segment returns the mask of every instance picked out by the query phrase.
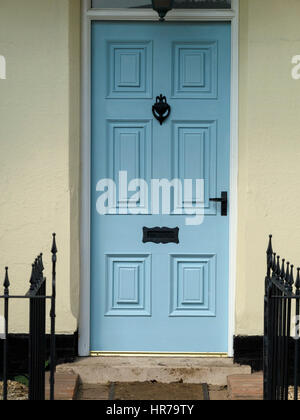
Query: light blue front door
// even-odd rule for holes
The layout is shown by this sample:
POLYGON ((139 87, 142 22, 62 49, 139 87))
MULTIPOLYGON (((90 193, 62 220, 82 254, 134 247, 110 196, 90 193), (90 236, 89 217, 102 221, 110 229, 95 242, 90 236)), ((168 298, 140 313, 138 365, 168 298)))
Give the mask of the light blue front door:
POLYGON ((94 22, 92 26, 92 151, 91 300, 91 351, 155 352, 227 352, 228 330, 228 274, 229 214, 222 217, 220 203, 209 201, 225 192, 229 193, 230 127, 230 61, 231 29, 228 23, 110 23, 94 22), (127 172, 126 186, 134 179, 143 179, 150 189, 152 179, 181 180, 184 186, 184 179, 203 180, 204 196, 197 201, 195 189, 184 205, 178 190, 171 188, 171 199, 178 203, 171 206, 171 214, 154 214, 150 193, 148 203, 141 191, 141 186, 131 184, 129 193, 120 196, 119 175, 127 172), (143 242, 143 230, 149 228, 161 227, 179 228, 179 243, 165 243, 143 242), (161 125, 153 116, 151 108, 160 94, 164 95, 171 107, 171 116, 161 125), (187 212, 201 205, 205 216, 201 224, 189 225, 187 212), (140 207, 139 212, 129 211, 131 197, 139 192, 143 196, 135 200, 140 207), (101 215, 101 207, 110 204, 110 214, 101 215), (116 191, 111 183, 104 187, 103 179, 115 181, 116 191))

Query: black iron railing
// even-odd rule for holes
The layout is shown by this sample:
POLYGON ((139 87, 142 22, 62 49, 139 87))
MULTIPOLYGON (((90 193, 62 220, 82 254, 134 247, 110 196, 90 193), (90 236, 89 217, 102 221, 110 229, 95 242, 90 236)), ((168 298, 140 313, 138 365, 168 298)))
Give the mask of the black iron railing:
POLYGON ((272 241, 272 236, 270 236, 267 252, 267 273, 265 281, 264 318, 264 400, 287 400, 291 399, 298 400, 299 395, 298 391, 299 381, 299 326, 300 292, 300 268, 297 269, 296 282, 294 275, 294 266, 282 259, 273 252, 272 241))
POLYGON ((30 280, 30 288, 28 292, 25 296, 16 296, 10 295, 10 284, 8 272, 8 268, 5 269, 4 294, 0 299, 4 299, 4 321, 5 327, 3 345, 3 400, 8 400, 8 378, 9 374, 8 370, 9 360, 9 302, 13 299, 29 299, 29 352, 28 363, 29 389, 28 396, 29 400, 45 400, 45 374, 47 357, 46 340, 46 303, 50 300, 51 308, 50 313, 51 323, 50 346, 50 400, 54 400, 55 374, 55 367, 56 363, 55 356, 55 321, 56 283, 56 268, 57 256, 56 235, 53 233, 52 254, 52 291, 51 296, 46 296, 46 279, 44 275, 43 257, 41 253, 36 259, 32 265, 32 270, 30 280))

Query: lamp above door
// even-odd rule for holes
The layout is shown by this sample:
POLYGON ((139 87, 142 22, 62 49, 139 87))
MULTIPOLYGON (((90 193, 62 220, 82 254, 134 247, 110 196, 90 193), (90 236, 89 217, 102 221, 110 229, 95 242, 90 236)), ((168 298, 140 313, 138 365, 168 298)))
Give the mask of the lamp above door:
POLYGON ((157 12, 160 18, 160 21, 164 21, 165 19, 166 14, 171 10, 173 9, 173 6, 174 0, 152 0, 152 4, 153 10, 157 12))

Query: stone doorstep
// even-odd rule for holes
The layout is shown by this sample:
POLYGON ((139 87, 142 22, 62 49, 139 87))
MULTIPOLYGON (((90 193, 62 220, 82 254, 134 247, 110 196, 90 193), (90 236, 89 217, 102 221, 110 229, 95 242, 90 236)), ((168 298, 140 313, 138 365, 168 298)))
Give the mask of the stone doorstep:
POLYGON ((263 375, 261 372, 260 374, 244 375, 232 375, 228 377, 228 395, 230 400, 263 400, 263 375))
MULTIPOLYGON (((72 373, 56 373, 55 378, 55 400, 67 400, 71 401, 76 399, 76 397, 79 385, 79 375, 72 373)), ((49 371, 46 374, 46 400, 50 400, 50 392, 49 375, 49 371)))
POLYGON ((160 383, 169 383, 180 382, 193 384, 206 383, 210 385, 221 386, 227 386, 227 377, 231 375, 244 374, 251 374, 251 368, 248 366, 242 366, 234 364, 232 359, 213 359, 195 358, 191 359, 183 358, 161 358, 147 357, 143 358, 131 357, 97 357, 93 358, 79 358, 75 363, 58 366, 58 373, 71 373, 79 375, 81 382, 85 384, 102 384, 122 382, 148 382, 154 380, 160 383))
MULTIPOLYGON (((228 400, 263 400, 263 374, 235 374, 233 375, 229 375, 227 379, 228 383, 228 400)), ((70 372, 60 372, 56 373, 55 380, 55 400, 75 400, 78 392, 80 379, 78 374, 70 372)), ((211 400, 218 399, 226 399, 225 388, 220 395, 219 389, 211 400)), ((50 387, 49 382, 49 373, 46 374, 46 399, 49 400, 50 387)), ((103 384, 104 391, 101 399, 108 399, 106 395, 108 386, 103 384)), ((213 388, 209 390, 213 393, 217 390, 213 388)), ((97 395, 97 399, 99 399, 99 395, 97 395)))

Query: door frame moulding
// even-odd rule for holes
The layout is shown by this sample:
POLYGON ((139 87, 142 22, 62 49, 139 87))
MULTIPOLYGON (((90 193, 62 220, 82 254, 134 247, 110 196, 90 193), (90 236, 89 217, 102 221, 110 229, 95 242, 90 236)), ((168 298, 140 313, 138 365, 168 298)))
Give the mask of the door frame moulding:
MULTIPOLYGON (((93 20, 104 21, 158 21, 157 13, 151 10, 125 9, 91 9, 92 0, 81 0, 82 6, 81 50, 81 206, 80 229, 80 253, 81 257, 80 266, 80 304, 79 327, 79 345, 78 352, 80 356, 90 356, 90 254, 91 250, 90 239, 91 219, 90 215, 91 209, 91 24, 93 20)), ((239 59, 238 55, 239 39, 239 0, 232 0, 232 10, 173 10, 166 17, 166 21, 193 21, 197 22, 210 21, 226 21, 231 22, 231 114, 230 153, 230 179, 229 224, 230 228, 229 243, 229 281, 228 346, 228 356, 233 357, 233 344, 235 329, 236 270, 237 258, 237 226, 238 204, 238 91, 239 59)))

